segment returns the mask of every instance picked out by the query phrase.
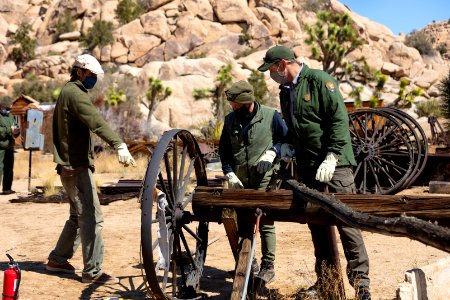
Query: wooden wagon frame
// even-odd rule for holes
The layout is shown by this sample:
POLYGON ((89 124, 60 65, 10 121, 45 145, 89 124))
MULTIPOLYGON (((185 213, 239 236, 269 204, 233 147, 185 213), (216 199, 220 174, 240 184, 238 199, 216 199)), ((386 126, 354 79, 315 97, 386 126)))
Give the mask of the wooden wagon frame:
POLYGON ((192 299, 197 296, 208 247, 208 222, 223 223, 226 231, 237 267, 231 299, 246 299, 247 268, 251 258, 250 252, 251 240, 239 242, 235 211, 239 209, 239 217, 255 222, 255 212, 258 208, 265 212, 264 219, 287 222, 311 223, 335 225, 344 224, 367 231, 394 236, 402 236, 410 238, 450 253, 450 229, 446 226, 450 225, 450 197, 415 197, 384 195, 367 195, 325 194, 307 188, 293 179, 283 181, 287 189, 269 192, 250 190, 226 190, 220 185, 210 186, 213 181, 207 178, 205 163, 196 141, 190 132, 180 129, 173 129, 164 134, 157 145, 149 162, 140 196, 141 204, 141 236, 142 258, 149 294, 155 299, 192 299), (305 208, 306 201, 313 205, 305 208))

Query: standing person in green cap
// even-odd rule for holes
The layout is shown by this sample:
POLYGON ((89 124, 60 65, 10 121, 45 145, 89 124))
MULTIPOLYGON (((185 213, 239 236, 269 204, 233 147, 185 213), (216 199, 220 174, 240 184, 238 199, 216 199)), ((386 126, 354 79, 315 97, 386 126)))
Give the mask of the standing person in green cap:
POLYGON ((0 103, 0 182, 2 185, 2 195, 7 195, 15 193, 12 189, 13 176, 14 160, 14 154, 15 138, 19 136, 20 130, 14 118, 10 113, 8 107, 2 103, 0 103))
MULTIPOLYGON (((356 193, 353 172, 353 168, 356 164, 351 144, 348 116, 341 93, 335 80, 328 74, 322 70, 310 69, 307 65, 297 62, 293 51, 286 47, 277 45, 271 48, 266 52, 263 64, 257 69, 262 72, 270 70, 270 77, 280 85, 280 104, 283 116, 289 130, 288 139, 294 147, 297 166, 296 174, 298 179, 309 187, 321 191, 345 193, 356 193)), ((369 274, 369 261, 364 242, 360 230, 345 226, 337 226, 347 261, 347 274, 351 285, 355 288, 357 299, 366 300, 371 299, 369 287, 370 283, 369 274)), ((318 279, 315 285, 307 289, 307 294, 316 295, 323 291, 324 266, 332 266, 332 258, 329 250, 331 246, 326 238, 329 226, 308 224, 310 229, 315 250, 316 262, 315 268, 318 279)))
POLYGON ((76 268, 69 262, 81 242, 81 247, 84 265, 81 279, 82 283, 105 284, 114 284, 119 283, 119 279, 104 272, 102 264, 103 262, 104 246, 101 232, 103 227, 103 216, 93 176, 94 169, 94 151, 91 133, 95 133, 117 151, 118 161, 126 166, 136 164, 126 145, 120 138, 107 124, 89 98, 88 91, 96 85, 97 75, 104 73, 100 63, 92 56, 88 54, 83 54, 76 57, 71 73, 71 78, 62 89, 54 110, 53 121, 53 135, 54 161, 57 165, 56 169, 69 199, 70 209, 69 217, 65 224, 54 249, 49 254, 46 269, 51 272, 75 274, 76 268))
MULTIPOLYGON (((219 152, 223 173, 228 177, 229 188, 238 189, 245 189, 268 190, 274 188, 276 171, 279 166, 280 149, 287 133, 287 128, 279 113, 274 109, 262 105, 255 101, 252 85, 242 80, 233 84, 225 93, 233 111, 226 116, 219 144, 219 152)), ((259 227, 262 243, 262 251, 261 268, 256 276, 264 284, 272 281, 275 275, 274 268, 276 244, 276 233, 273 221, 268 223, 263 221, 259 227)), ((253 234, 253 224, 238 221, 238 236, 251 238, 253 234)), ((254 273, 258 272, 258 263, 254 259, 252 267, 254 273)))

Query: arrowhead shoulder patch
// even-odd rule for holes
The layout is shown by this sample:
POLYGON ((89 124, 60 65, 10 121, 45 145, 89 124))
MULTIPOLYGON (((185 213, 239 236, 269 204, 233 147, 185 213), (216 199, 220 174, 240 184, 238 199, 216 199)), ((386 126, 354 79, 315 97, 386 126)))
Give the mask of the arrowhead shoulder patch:
POLYGON ((331 82, 327 82, 326 84, 326 88, 332 93, 336 92, 335 91, 335 87, 333 83, 331 82))

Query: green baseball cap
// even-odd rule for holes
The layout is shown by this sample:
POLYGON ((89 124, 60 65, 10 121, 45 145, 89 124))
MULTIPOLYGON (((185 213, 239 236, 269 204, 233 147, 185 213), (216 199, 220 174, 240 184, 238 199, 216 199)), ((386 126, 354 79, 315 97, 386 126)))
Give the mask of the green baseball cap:
POLYGON ((236 103, 245 104, 252 103, 254 100, 254 95, 253 86, 246 81, 242 80, 235 83, 227 90, 225 92, 228 101, 231 101, 236 103))
POLYGON ((274 63, 277 63, 283 59, 285 60, 289 60, 290 61, 295 59, 295 56, 293 51, 285 46, 278 45, 271 48, 267 51, 265 56, 263 60, 264 60, 264 63, 257 69, 261 72, 264 72, 268 70, 274 63))

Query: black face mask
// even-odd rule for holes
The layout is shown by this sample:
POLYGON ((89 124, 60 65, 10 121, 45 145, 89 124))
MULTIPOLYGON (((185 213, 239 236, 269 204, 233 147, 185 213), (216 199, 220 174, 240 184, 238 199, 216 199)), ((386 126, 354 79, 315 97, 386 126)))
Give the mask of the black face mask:
POLYGON ((242 119, 243 119, 249 115, 250 114, 249 109, 248 107, 244 106, 241 107, 241 108, 234 110, 235 114, 236 114, 237 118, 242 119))

